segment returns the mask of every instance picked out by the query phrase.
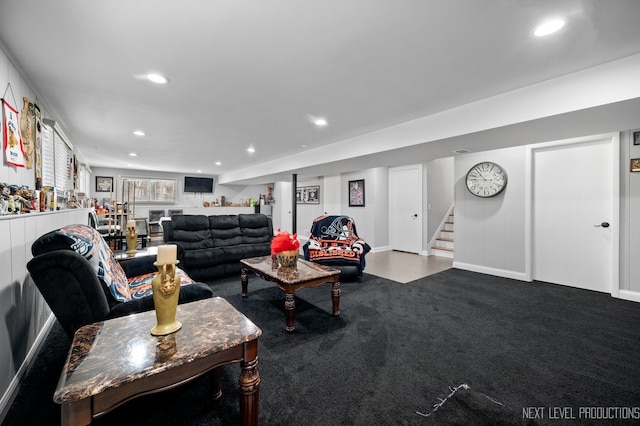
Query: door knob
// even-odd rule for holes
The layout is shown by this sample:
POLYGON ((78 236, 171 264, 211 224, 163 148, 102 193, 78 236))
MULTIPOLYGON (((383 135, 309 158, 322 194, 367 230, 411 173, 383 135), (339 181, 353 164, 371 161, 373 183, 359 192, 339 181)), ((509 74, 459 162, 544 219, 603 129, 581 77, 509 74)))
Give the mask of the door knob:
POLYGON ((598 225, 593 225, 596 227, 600 227, 607 228, 611 225, 607 222, 602 222, 602 223, 598 225))
POLYGON ((411 217, 417 218, 418 216, 418 214, 415 214, 411 217))

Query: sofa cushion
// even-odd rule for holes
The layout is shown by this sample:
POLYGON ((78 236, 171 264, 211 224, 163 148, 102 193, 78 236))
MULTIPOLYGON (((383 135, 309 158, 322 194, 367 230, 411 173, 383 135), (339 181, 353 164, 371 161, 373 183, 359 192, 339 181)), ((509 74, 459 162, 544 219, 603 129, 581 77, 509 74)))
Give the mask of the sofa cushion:
POLYGON ((208 218, 203 215, 181 215, 172 217, 172 232, 173 240, 179 242, 184 250, 198 250, 202 249, 213 248, 213 241, 212 241, 208 218))
POLYGON ((216 215, 214 216, 209 216, 210 228, 213 243, 215 247, 221 247, 236 246, 243 243, 243 238, 238 217, 238 215, 216 215))
POLYGON ((251 244, 270 243, 272 239, 272 232, 269 224, 269 220, 267 216, 259 214, 239 214, 238 219, 243 238, 242 243, 245 244, 251 244))
POLYGON ((69 249, 73 250, 84 257, 89 263, 95 271, 99 278, 108 288, 111 294, 117 301, 124 302, 131 300, 131 296, 127 278, 125 272, 115 258, 112 252, 98 231, 86 225, 78 224, 74 224, 61 228, 53 234, 57 244, 56 245, 62 244, 65 240, 69 249))
POLYGON ((192 268, 199 268, 206 267, 210 265, 216 265, 224 262, 223 255, 223 248, 212 248, 210 249, 188 250, 184 251, 182 258, 183 263, 182 265, 187 271, 191 271, 192 268))

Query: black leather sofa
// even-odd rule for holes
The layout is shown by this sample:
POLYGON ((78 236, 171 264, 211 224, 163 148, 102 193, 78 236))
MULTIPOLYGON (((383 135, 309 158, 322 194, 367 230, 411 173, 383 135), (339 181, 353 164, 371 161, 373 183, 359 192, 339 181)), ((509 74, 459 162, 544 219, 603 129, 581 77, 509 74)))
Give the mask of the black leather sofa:
POLYGON ((172 217, 170 221, 163 221, 163 232, 165 244, 176 244, 178 248, 178 257, 181 266, 193 279, 204 282, 210 282, 219 277, 240 273, 240 260, 246 258, 270 255, 271 251, 270 247, 273 236, 273 227, 271 219, 263 214, 240 214, 236 215, 177 215, 172 217))
MULTIPOLYGON (((157 256, 143 256, 118 262, 98 231, 86 225, 77 224, 46 233, 33 243, 31 250, 34 257, 27 264, 31 277, 68 336, 72 337, 76 330, 84 325, 113 318, 154 309, 153 298, 149 291, 150 281, 157 272, 157 268, 153 264, 157 256), (117 280, 121 289, 114 289, 117 280)), ((194 282, 181 272, 182 277, 178 304, 213 297, 213 292, 206 284, 194 282)))

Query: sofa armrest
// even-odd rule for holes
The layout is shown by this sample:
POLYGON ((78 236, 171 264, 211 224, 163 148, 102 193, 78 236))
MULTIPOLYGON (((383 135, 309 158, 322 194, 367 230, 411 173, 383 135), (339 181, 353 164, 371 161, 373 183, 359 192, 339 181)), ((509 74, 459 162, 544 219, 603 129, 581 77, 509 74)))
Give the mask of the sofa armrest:
POLYGON ((110 308, 105 289, 93 268, 82 255, 70 250, 56 250, 36 256, 27 263, 27 267, 34 282, 50 308, 64 329, 68 336, 72 336, 79 327, 101 320, 108 315, 110 308))
POLYGON ((146 274, 154 272, 157 272, 157 267, 152 264, 156 261, 156 255, 149 255, 147 256, 143 256, 120 260, 119 262, 127 277, 129 278, 146 274))

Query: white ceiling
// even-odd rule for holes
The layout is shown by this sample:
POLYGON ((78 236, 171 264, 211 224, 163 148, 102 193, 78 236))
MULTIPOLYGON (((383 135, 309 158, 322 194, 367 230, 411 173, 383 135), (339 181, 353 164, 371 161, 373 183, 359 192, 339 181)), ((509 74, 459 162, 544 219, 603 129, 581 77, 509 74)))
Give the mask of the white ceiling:
POLYGON ((640 53, 640 0, 231 0, 134 0, 87 1, 83 0, 0 0, 0 40, 47 105, 86 163, 96 167, 109 167, 220 175, 225 182, 268 182, 294 172, 303 178, 358 169, 363 166, 411 164, 444 155, 457 147, 443 138, 430 148, 395 149, 392 134, 384 147, 355 150, 357 159, 342 162, 341 140, 367 145, 365 135, 385 128, 640 53), (531 37, 532 28, 543 19, 556 15, 566 16, 568 23, 558 34, 542 39, 531 37), (170 84, 158 87, 140 76, 152 71, 167 75, 170 84), (325 117, 330 125, 318 129, 311 122, 314 117, 325 117), (132 135, 135 129, 146 131, 145 138, 132 135), (254 155, 245 150, 255 146, 254 155))

